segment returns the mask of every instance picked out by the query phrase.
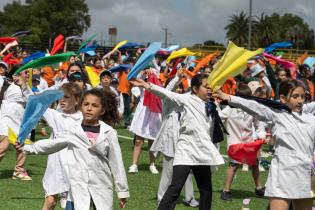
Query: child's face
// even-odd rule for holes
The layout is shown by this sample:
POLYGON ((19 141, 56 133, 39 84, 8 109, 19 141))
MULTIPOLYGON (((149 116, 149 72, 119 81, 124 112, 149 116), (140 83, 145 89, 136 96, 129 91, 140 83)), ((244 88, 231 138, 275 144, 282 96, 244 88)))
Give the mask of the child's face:
POLYGON ((103 87, 107 87, 110 86, 112 79, 110 76, 106 75, 101 78, 101 82, 103 87))
POLYGON ((280 101, 285 104, 290 108, 291 108, 293 112, 300 112, 302 111, 302 107, 305 101, 305 90, 301 87, 297 87, 291 93, 290 92, 288 96, 280 95, 280 101))
POLYGON ((79 66, 74 66, 76 65, 72 66, 71 66, 69 70, 68 75, 69 75, 76 72, 81 72, 81 70, 79 66))
POLYGON ((64 94, 63 99, 62 97, 59 101, 60 107, 64 113, 70 114, 75 113, 76 109, 75 108, 78 104, 79 103, 74 96, 70 94, 65 91, 64 94))
POLYGON ((102 106, 100 98, 94 95, 90 94, 89 94, 84 97, 81 107, 81 111, 83 115, 83 124, 86 125, 98 125, 99 122, 98 121, 100 116, 104 114, 105 112, 102 106))
POLYGON ((6 69, 0 66, 0 76, 5 76, 6 69))
POLYGON ((287 75, 285 71, 279 71, 279 72, 277 76, 280 81, 284 81, 287 80, 287 75))
POLYGON ((202 83, 198 90, 196 87, 193 87, 194 91, 195 94, 200 98, 205 101, 206 101, 210 98, 211 94, 211 90, 207 82, 207 78, 204 78, 202 81, 202 83))

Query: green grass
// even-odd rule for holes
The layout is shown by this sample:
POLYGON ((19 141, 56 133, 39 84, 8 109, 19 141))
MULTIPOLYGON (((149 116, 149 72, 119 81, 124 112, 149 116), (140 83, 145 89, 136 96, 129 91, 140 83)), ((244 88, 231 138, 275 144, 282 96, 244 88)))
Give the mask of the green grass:
MULTIPOLYGON (((0 210, 36 210, 41 209, 43 203, 44 197, 42 186, 42 179, 46 165, 47 156, 29 156, 26 163, 26 167, 34 181, 27 182, 12 180, 11 177, 13 172, 15 161, 15 151, 11 147, 0 165, 0 210)), ((220 167, 218 171, 212 176, 213 188, 213 203, 212 210, 240 210, 242 201, 246 197, 251 198, 250 209, 255 210, 262 210, 266 209, 268 199, 256 198, 253 193, 254 187, 254 183, 250 172, 238 172, 236 177, 232 186, 233 202, 225 202, 220 199, 220 194, 224 184, 226 165, 225 165, 220 167)), ((145 146, 141 155, 139 163, 140 172, 135 175, 128 174, 128 180, 131 196, 127 203, 126 210, 152 210, 156 209, 156 194, 159 182, 160 175, 153 175, 149 173, 148 168, 148 148, 145 146)), ((131 163, 132 147, 132 140, 119 138, 126 170, 127 171, 131 163)), ((191 210, 194 208, 186 207, 181 202, 182 196, 175 210, 191 210)), ((132 137, 131 133, 124 129, 118 129, 118 134, 120 135, 132 137)), ((263 172, 261 176, 263 183, 266 182, 267 172, 263 172)), ((221 152, 225 155, 225 141, 221 146, 221 152)), ((114 210, 119 209, 117 200, 115 197, 114 210)), ((157 162, 158 168, 161 172, 161 157, 157 162)), ((199 197, 198 190, 195 186, 195 193, 197 200, 199 197)), ((59 206, 57 209, 60 210, 59 206)))

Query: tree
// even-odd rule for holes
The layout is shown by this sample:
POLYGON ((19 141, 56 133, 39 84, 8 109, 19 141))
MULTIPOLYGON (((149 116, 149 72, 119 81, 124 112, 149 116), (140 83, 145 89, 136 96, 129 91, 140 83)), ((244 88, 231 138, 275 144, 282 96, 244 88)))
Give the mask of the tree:
POLYGON ((225 28, 226 31, 227 29, 227 38, 232 41, 236 44, 240 46, 244 46, 247 45, 248 41, 248 35, 249 19, 247 13, 243 12, 240 12, 240 13, 233 15, 230 18, 229 23, 225 28))
POLYGON ((265 47, 279 40, 279 36, 278 31, 275 24, 269 16, 262 13, 260 17, 256 17, 256 20, 253 21, 253 36, 252 34, 253 40, 253 46, 258 48, 259 47, 265 47))
POLYGON ((58 34, 63 34, 64 36, 77 35, 81 35, 89 28, 91 19, 88 13, 88 7, 84 0, 26 0, 25 4, 23 4, 19 1, 15 1, 12 3, 6 5, 3 12, 0 12, 0 21, 3 26, 3 35, 10 35, 21 30, 32 30, 32 35, 28 36, 22 38, 22 41, 29 41, 42 44, 47 46, 58 34))
MULTIPOLYGON (((314 30, 309 28, 308 24, 300 17, 296 15, 288 13, 281 15, 274 13, 269 16, 262 13, 260 17, 254 16, 255 18, 252 23, 253 23, 252 38, 253 47, 265 47, 275 42, 286 41, 291 41, 294 45, 295 48, 302 49, 315 49, 314 30)), ((228 25, 224 28, 227 30, 226 35, 228 39, 233 41, 237 44, 241 46, 246 46, 248 39, 248 16, 245 12, 240 12, 239 14, 231 16, 228 25)))
POLYGON ((224 46, 224 45, 213 40, 208 40, 203 43, 204 45, 213 46, 224 46))

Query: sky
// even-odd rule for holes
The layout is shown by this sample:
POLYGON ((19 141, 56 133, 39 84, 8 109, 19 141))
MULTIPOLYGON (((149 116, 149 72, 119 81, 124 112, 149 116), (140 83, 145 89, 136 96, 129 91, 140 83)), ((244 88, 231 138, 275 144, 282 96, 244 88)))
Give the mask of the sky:
MULTIPOLYGON (((109 41, 108 28, 112 27, 116 27, 118 31, 116 41, 127 39, 133 42, 139 42, 143 43, 155 41, 160 41, 164 42, 165 34, 163 28, 168 28, 168 43, 177 44, 184 46, 189 46, 198 43, 202 43, 207 40, 214 40, 220 43, 227 44, 225 27, 228 23, 230 16, 238 13, 242 11, 249 12, 249 0, 86 0, 89 7, 89 13, 91 16, 91 25, 89 29, 82 37, 87 37, 97 33, 99 40, 109 41)), ((253 0, 253 15, 259 15, 263 12, 268 15, 274 13, 284 14, 285 13, 292 13, 301 17, 311 28, 315 29, 315 0, 253 0)), ((0 0, 0 9, 7 3, 13 2, 11 0, 0 0)))

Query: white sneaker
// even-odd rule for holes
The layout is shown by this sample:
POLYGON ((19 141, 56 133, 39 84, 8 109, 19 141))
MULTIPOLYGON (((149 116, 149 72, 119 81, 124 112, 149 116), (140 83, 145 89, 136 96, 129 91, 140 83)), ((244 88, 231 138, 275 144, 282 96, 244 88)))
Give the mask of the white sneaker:
POLYGON ((138 168, 136 164, 134 164, 130 166, 128 172, 129 173, 138 173, 138 168))
POLYGON ((259 172, 265 172, 265 171, 264 167, 260 164, 259 165, 259 172))
POLYGON ((243 164, 242 169, 242 171, 246 171, 244 172, 248 171, 248 167, 249 168, 247 164, 243 164))
POLYGON ((193 198, 189 201, 185 201, 187 200, 183 199, 184 205, 189 206, 195 208, 197 208, 199 206, 199 202, 193 198))
POLYGON ((67 193, 61 193, 60 200, 60 204, 61 208, 65 209, 66 208, 67 198, 67 193))
POLYGON ((159 172, 156 168, 155 165, 150 165, 149 169, 152 174, 159 174, 159 172))

